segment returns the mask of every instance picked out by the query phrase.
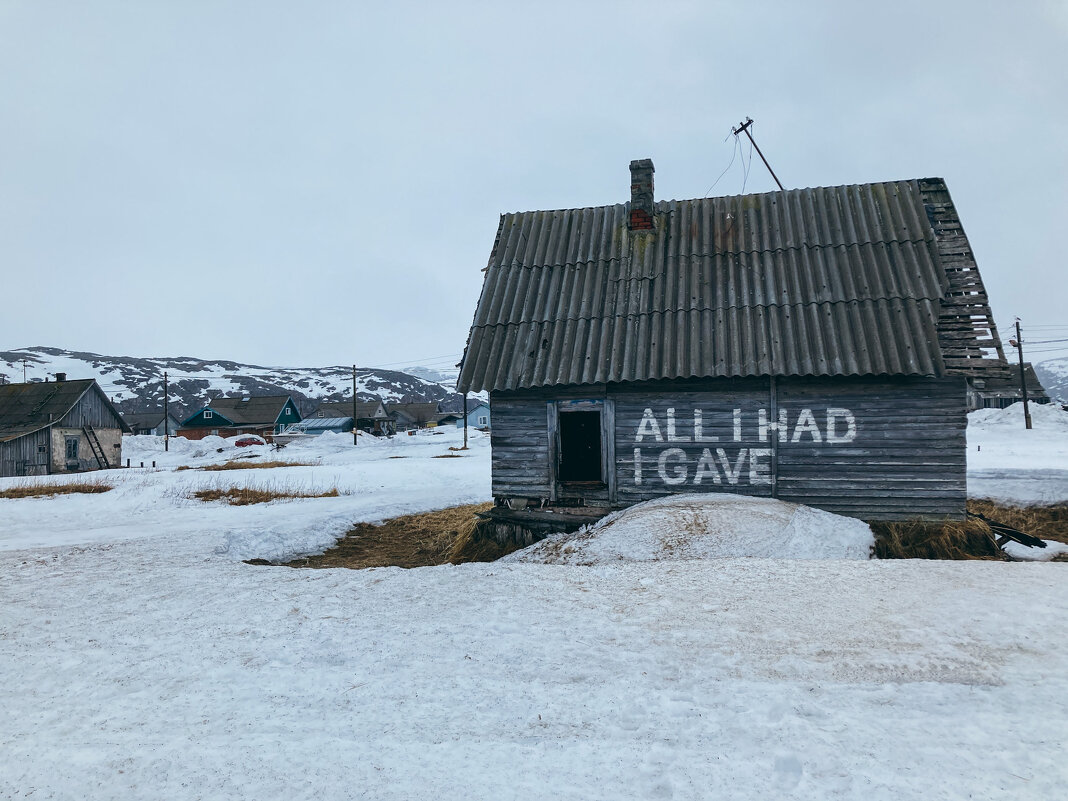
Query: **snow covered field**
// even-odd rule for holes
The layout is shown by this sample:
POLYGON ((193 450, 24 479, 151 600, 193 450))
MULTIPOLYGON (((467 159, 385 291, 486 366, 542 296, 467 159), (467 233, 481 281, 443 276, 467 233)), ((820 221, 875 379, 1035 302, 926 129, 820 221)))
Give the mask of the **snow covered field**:
MULTIPOLYGON (((330 437, 269 454, 314 466, 212 473, 172 467, 223 461, 239 453, 216 442, 180 443, 167 456, 147 437, 129 443, 125 455, 165 469, 110 471, 116 490, 98 495, 0 501, 0 799, 425 799, 594 798, 1055 799, 1068 787, 1068 564, 723 559, 583 566, 505 563, 399 570, 299 570, 248 566, 241 558, 275 558, 325 547, 353 522, 489 499, 488 439, 477 434, 464 458, 435 458, 458 444, 459 431, 382 441, 330 437), (340 491, 341 496, 233 508, 187 499, 193 489, 243 484, 340 491)), ((1068 468, 1063 434, 1018 437, 995 415, 969 431, 970 486, 993 486, 1027 468, 1046 470, 1042 492, 1051 499, 1068 468)))
POLYGON ((1045 504, 1068 500, 1068 413, 1053 404, 1030 404, 1033 429, 1025 429, 1022 402, 1002 410, 988 409, 969 414, 968 443, 968 491, 970 497, 988 498, 1018 505, 1045 504))

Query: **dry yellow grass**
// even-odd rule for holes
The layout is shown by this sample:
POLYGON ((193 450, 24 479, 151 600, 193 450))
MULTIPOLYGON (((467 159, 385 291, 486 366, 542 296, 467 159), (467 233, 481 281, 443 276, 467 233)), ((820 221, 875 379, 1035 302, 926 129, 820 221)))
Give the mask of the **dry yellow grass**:
POLYGON ((231 505, 240 506, 249 505, 287 499, 310 498, 339 497, 339 492, 336 487, 322 493, 312 493, 295 490, 248 487, 231 487, 200 490, 193 493, 194 498, 207 502, 224 500, 231 505))
POLYGON ((998 504, 990 501, 981 501, 973 500, 968 503, 969 511, 980 514, 1028 534, 1044 539, 1068 543, 1068 504, 1060 504, 1045 506, 1018 507, 998 504))
POLYGON ((114 487, 101 481, 88 481, 79 483, 22 484, 0 491, 0 498, 11 499, 33 497, 48 497, 65 494, 92 494, 110 491, 114 487))
POLYGON ((394 566, 408 568, 479 561, 492 561, 514 550, 515 546, 500 546, 495 541, 475 537, 476 513, 489 510, 493 504, 486 503, 446 508, 428 513, 408 515, 388 520, 379 525, 364 523, 357 524, 332 549, 321 555, 302 558, 289 563, 293 567, 332 568, 336 567, 361 568, 394 566))
MULTIPOLYGON (((971 559, 1004 560, 1008 558, 995 543, 995 538, 988 525, 980 520, 934 522, 872 523, 872 529, 876 536, 875 557, 880 558, 971 559)), ((968 501, 968 511, 981 514, 993 520, 1042 539, 1068 542, 1068 504, 1048 506, 1016 507, 985 501, 968 501)))
POLYGON ((875 539, 874 557, 881 559, 895 559, 1006 560, 1007 556, 997 547, 988 527, 980 521, 923 522, 917 521, 887 523, 877 522, 871 524, 875 539))
POLYGON ((176 471, 196 469, 206 471, 221 471, 255 469, 265 469, 304 466, 316 466, 312 463, 293 461, 273 461, 259 462, 248 460, 231 460, 224 463, 197 467, 185 465, 177 467, 176 471))

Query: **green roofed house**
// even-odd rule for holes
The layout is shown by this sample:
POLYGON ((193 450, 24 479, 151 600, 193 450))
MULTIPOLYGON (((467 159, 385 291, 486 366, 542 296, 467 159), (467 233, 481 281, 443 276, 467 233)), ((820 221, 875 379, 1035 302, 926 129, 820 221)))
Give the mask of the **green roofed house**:
POLYGON ((56 382, 37 382, 0 385, 0 477, 58 474, 119 467, 121 463, 121 441, 123 433, 130 433, 130 429, 94 379, 67 381, 64 373, 56 373, 56 382))
POLYGON ((302 419, 294 401, 287 395, 229 398, 216 398, 182 423, 177 435, 190 439, 199 439, 211 435, 227 437, 243 434, 254 434, 270 441, 274 434, 302 419))

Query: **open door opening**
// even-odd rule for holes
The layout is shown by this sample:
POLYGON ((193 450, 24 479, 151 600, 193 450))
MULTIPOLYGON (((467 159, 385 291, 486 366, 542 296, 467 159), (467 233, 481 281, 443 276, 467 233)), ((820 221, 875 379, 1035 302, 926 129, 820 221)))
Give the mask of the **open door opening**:
POLYGON ((601 441, 601 413, 597 411, 562 411, 559 415, 560 458, 557 478, 562 482, 605 482, 602 472, 601 441))

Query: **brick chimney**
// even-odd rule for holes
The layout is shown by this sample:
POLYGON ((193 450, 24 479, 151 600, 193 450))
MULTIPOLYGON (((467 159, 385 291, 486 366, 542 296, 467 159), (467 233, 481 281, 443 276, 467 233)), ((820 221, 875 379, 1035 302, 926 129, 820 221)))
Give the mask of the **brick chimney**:
POLYGON ((628 226, 629 230, 652 230, 654 226, 654 205, 653 182, 654 166, 651 159, 642 159, 630 161, 631 181, 631 200, 628 226))

